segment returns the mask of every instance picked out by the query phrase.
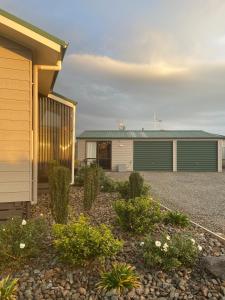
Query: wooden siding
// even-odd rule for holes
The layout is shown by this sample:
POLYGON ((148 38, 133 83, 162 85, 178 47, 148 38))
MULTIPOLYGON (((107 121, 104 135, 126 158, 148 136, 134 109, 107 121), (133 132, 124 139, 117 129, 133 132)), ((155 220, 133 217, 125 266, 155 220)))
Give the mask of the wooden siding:
POLYGON ((133 169, 133 140, 120 140, 114 139, 116 140, 112 140, 112 169, 113 171, 117 171, 118 169, 118 165, 122 164, 124 165, 125 163, 126 167, 127 172, 128 171, 132 171, 133 169))
MULTIPOLYGON (((31 201, 31 171, 31 145, 32 101, 32 56, 30 51, 15 43, 0 36, 0 204, 1 202, 0 210, 5 204, 5 216, 10 215, 11 206, 7 206, 5 202, 18 202, 31 201)), ((13 206, 12 210, 21 214, 21 204, 17 206, 13 206)))

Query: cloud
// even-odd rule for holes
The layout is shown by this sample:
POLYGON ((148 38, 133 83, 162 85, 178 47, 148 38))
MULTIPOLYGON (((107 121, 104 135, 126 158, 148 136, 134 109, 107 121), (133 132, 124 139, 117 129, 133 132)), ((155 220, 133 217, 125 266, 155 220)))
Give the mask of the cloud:
POLYGON ((132 80, 161 79, 177 76, 181 76, 187 74, 189 68, 178 66, 174 66, 162 61, 157 62, 150 64, 141 64, 124 62, 119 60, 116 60, 106 56, 99 56, 87 54, 72 54, 67 58, 67 62, 77 68, 82 69, 84 73, 85 71, 90 72, 102 74, 117 77, 124 78, 128 78, 132 80))

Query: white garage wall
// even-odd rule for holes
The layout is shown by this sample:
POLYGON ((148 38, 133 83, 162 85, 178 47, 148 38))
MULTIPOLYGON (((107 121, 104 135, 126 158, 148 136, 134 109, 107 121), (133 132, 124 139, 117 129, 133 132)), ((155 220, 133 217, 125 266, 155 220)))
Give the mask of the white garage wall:
POLYGON ((114 139, 116 140, 112 140, 112 169, 113 171, 117 171, 119 163, 120 164, 125 164, 126 166, 126 170, 128 171, 132 171, 133 169, 133 140, 120 140, 114 139))

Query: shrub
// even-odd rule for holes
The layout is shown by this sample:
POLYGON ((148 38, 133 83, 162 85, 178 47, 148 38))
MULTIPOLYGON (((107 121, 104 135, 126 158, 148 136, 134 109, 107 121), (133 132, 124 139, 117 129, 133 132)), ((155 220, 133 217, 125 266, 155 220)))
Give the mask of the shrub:
POLYGON ((49 173, 49 183, 50 197, 51 205, 50 205, 53 218, 56 223, 67 223, 68 215, 69 196, 70 182, 70 173, 69 169, 62 166, 55 166, 53 165, 50 172, 49 173))
POLYGON ((19 218, 15 218, 5 223, 0 225, 0 265, 3 265, 9 263, 17 262, 28 257, 34 257, 38 255, 40 251, 43 246, 46 239, 47 228, 47 224, 43 218, 31 219, 26 221, 19 218))
POLYGON ((102 192, 106 192, 110 193, 118 191, 117 190, 117 182, 106 176, 105 177, 101 183, 100 181, 101 186, 101 190, 102 192))
POLYGON ((122 199, 129 199, 129 182, 127 181, 119 181, 117 185, 117 191, 120 195, 122 199))
POLYGON ((99 226, 91 226, 87 219, 82 215, 78 220, 73 223, 66 225, 56 224, 53 226, 54 242, 55 247, 61 259, 66 262, 75 265, 84 265, 92 262, 96 260, 100 260, 101 261, 108 257, 115 255, 122 247, 122 242, 114 238, 110 230, 107 226, 103 224, 99 226))
POLYGON ((119 295, 120 294, 122 293, 127 289, 138 288, 140 285, 139 278, 135 272, 135 268, 125 263, 118 263, 114 265, 111 271, 102 273, 101 278, 98 284, 97 283, 97 288, 104 291, 109 291, 113 289, 115 289, 119 295))
POLYGON ((147 232, 151 230, 155 223, 159 222, 161 219, 161 213, 159 203, 153 202, 151 198, 145 197, 138 197, 140 198, 131 199, 130 201, 120 200, 115 201, 114 205, 114 209, 117 215, 117 219, 120 225, 124 230, 139 233, 147 232))
POLYGON ((12 300, 16 299, 15 292, 16 294, 17 288, 17 284, 18 280, 17 279, 13 279, 8 276, 4 278, 0 281, 0 299, 3 300, 12 300))
POLYGON ((165 213, 163 220, 165 224, 170 224, 182 227, 187 227, 190 223, 189 219, 188 218, 185 214, 175 211, 170 211, 165 213))
MULTIPOLYGON (((117 182, 116 186, 116 190, 120 195, 122 199, 127 199, 125 200, 136 198, 134 197, 135 193, 138 194, 143 197, 147 197, 149 194, 150 187, 147 185, 143 183, 142 187, 139 186, 138 191, 138 193, 134 186, 135 179, 133 178, 139 175, 132 175, 133 173, 132 174, 131 180, 132 184, 132 188, 131 185, 130 180, 128 181, 121 181, 117 182)), ((138 173, 134 173, 136 174, 138 174, 138 173)), ((141 180, 140 177, 139 179, 141 180)))
POLYGON ((189 236, 181 234, 176 234, 171 237, 168 235, 163 234, 158 240, 154 239, 152 236, 148 236, 145 240, 143 244, 143 249, 144 259, 147 266, 154 267, 158 266, 166 270, 176 269, 182 266, 191 267, 195 262, 198 256, 198 254, 201 249, 201 247, 195 243, 194 239, 191 239, 189 236))
POLYGON ((129 194, 130 198, 134 199, 134 198, 142 196, 143 187, 144 183, 144 179, 143 178, 140 174, 141 173, 136 172, 132 172, 129 177, 129 194))
POLYGON ((90 210, 94 201, 95 201, 99 191, 99 172, 98 168, 94 166, 90 166, 85 168, 84 187, 84 209, 86 210, 90 210))

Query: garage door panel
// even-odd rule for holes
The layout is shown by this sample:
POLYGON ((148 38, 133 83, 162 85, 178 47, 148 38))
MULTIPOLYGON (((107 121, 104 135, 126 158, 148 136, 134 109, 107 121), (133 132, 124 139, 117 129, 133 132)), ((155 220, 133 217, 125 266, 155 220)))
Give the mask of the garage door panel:
POLYGON ((135 141, 134 144, 134 170, 139 171, 172 171, 172 142, 164 141, 135 141))
POLYGON ((180 171, 217 171, 217 141, 177 141, 177 170, 180 171))

